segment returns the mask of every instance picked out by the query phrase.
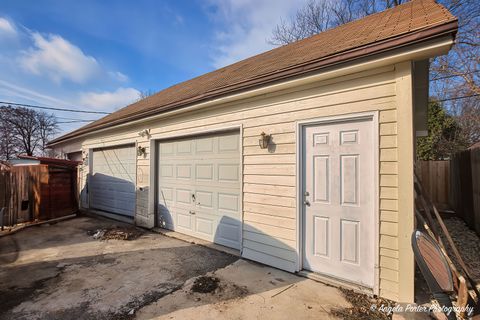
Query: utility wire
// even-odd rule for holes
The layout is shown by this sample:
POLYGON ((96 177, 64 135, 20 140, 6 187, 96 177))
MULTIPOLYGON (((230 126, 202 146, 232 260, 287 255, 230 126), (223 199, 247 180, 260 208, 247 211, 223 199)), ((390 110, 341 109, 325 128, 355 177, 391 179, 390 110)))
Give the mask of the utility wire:
POLYGON ((463 99, 473 97, 480 96, 480 94, 474 94, 472 95, 462 96, 458 97, 448 98, 440 100, 435 100, 433 101, 441 102, 455 100, 463 99))
POLYGON ((97 114, 103 114, 107 115, 111 113, 106 112, 94 111, 88 111, 78 110, 63 108, 46 107, 35 105, 16 103, 10 102, 0 101, 0 104, 16 106, 19 106, 29 108, 33 108, 49 110, 61 111, 70 112, 80 113, 97 114))
POLYGON ((457 77, 460 77, 465 75, 472 74, 480 73, 480 70, 475 70, 477 71, 468 72, 461 74, 457 74, 449 75, 441 77, 435 78, 430 79, 430 81, 436 81, 446 79, 457 77))
POLYGON ((63 124, 72 123, 87 122, 91 122, 94 120, 75 120, 73 121, 65 121, 57 122, 57 124, 63 124))
POLYGON ((86 120, 88 119, 71 118, 61 117, 56 117, 56 119, 65 120, 77 121, 76 120, 88 122, 95 121, 97 120, 91 119, 86 120))

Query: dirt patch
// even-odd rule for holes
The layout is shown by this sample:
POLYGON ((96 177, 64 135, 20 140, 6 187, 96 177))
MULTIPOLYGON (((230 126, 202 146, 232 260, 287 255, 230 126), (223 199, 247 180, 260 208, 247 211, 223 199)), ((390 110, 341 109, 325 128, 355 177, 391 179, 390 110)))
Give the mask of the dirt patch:
POLYGON ((211 293, 215 291, 218 288, 219 284, 219 279, 215 277, 207 276, 201 276, 195 280, 191 289, 192 292, 201 293, 211 293))
POLYGON ((104 240, 124 240, 129 241, 137 239, 145 233, 137 228, 131 227, 132 228, 126 227, 113 227, 111 228, 103 229, 99 229, 87 231, 87 234, 91 236, 95 239, 104 240))
POLYGON ((336 308, 331 311, 333 315, 346 320, 385 320, 392 319, 392 314, 388 314, 379 310, 380 307, 383 306, 389 309, 394 307, 396 303, 389 300, 376 297, 372 297, 346 289, 340 289, 345 298, 352 306, 347 308, 336 308))

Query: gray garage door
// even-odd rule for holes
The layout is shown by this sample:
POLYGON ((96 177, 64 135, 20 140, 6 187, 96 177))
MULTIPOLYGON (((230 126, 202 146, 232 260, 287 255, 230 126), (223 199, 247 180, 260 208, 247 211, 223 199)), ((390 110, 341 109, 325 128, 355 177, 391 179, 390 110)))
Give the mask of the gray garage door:
POLYGON ((135 211, 135 192, 136 170, 136 154, 134 144, 127 146, 123 146, 110 148, 94 149, 92 157, 92 173, 89 180, 89 190, 90 208, 97 209, 111 213, 134 217, 135 211))
POLYGON ((240 145, 238 132, 226 133, 160 142, 158 147, 159 153, 158 181, 159 221, 167 228, 233 248, 240 249, 241 232, 240 181, 240 145))

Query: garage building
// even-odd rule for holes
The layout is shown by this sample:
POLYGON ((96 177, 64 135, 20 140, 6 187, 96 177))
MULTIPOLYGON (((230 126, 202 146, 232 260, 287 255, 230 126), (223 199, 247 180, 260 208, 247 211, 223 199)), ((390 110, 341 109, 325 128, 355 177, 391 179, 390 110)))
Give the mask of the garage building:
POLYGON ((414 200, 413 177, 415 138, 426 133, 429 58, 448 53, 454 41, 458 21, 445 8, 431 0, 415 0, 394 8, 255 56, 166 89, 52 141, 49 145, 59 153, 83 158, 81 206, 96 213, 129 220, 138 225, 149 228, 160 226, 236 249, 243 257, 292 272, 298 272, 350 287, 359 288, 396 301, 413 302, 414 260, 409 239, 414 227, 414 200))

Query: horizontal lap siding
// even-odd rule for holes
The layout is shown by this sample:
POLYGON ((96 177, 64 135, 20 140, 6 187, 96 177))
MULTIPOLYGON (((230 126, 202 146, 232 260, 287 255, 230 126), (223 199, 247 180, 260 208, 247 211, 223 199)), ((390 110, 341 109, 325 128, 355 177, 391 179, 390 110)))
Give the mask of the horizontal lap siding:
MULTIPOLYGON (((146 128, 150 129, 151 139, 159 139, 236 126, 242 126, 243 164, 243 248, 242 253, 244 257, 294 272, 297 267, 297 251, 296 164, 296 122, 328 116, 371 111, 379 111, 380 149, 380 218, 380 287, 389 297, 393 297, 398 276, 398 245, 396 234, 398 220, 397 211, 397 197, 398 191, 396 135, 396 110, 395 83, 393 67, 389 67, 325 81, 314 85, 305 86, 302 90, 291 90, 281 95, 266 95, 261 99, 252 99, 155 121, 145 122, 122 132, 95 139, 88 139, 84 144, 84 149, 108 145, 135 142, 146 149, 147 155, 137 159, 137 186, 148 187, 150 182, 150 143, 148 139, 139 137, 138 132, 146 128), (261 132, 273 135, 269 149, 260 149, 258 142, 261 132)), ((137 198, 138 214, 145 220, 148 215, 148 197, 137 198)))
POLYGON ((398 163, 397 140, 397 109, 380 111, 379 118, 380 150, 380 256, 380 296, 394 300, 398 300, 399 263, 398 258, 398 163))
MULTIPOLYGON (((396 115, 394 96, 393 74, 382 74, 363 79, 367 84, 356 89, 334 93, 311 98, 300 102, 290 102, 272 109, 263 110, 260 117, 243 122, 244 134, 243 142, 244 170, 244 231, 244 257, 271 264, 292 271, 296 270, 296 227, 296 154, 296 122, 326 116, 374 110, 380 110, 379 122, 394 124, 396 115), (258 142, 261 131, 272 135, 270 149, 259 149, 258 142), (279 245, 283 250, 278 250, 276 240, 291 240, 291 246, 279 245), (265 235, 271 239, 258 239, 259 234, 265 235), (380 81, 377 86, 374 81, 380 81)), ((395 189, 390 188, 381 191, 386 198, 384 204, 389 210, 396 206, 395 189)), ((380 146, 394 151, 396 135, 380 135, 380 146)), ((391 281, 396 281, 395 275, 399 271, 386 268, 392 267, 391 261, 383 261, 387 271, 381 272, 381 277, 387 277, 391 281)), ((396 227, 396 221, 385 221, 380 227, 381 232, 392 234, 396 227)), ((388 133, 395 132, 392 126, 387 125, 381 130, 388 133)), ((393 171, 390 166, 383 169, 388 170, 393 171)), ((349 86, 344 82, 342 86, 349 86)), ((359 85, 359 79, 355 82, 359 85)))

